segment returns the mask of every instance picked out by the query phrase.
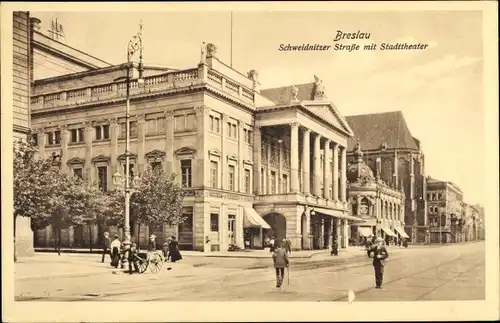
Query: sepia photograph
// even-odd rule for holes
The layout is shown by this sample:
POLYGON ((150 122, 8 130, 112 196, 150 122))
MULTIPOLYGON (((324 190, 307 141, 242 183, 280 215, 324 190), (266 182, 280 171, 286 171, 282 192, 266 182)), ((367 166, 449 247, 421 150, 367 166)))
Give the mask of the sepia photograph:
POLYGON ((436 6, 376 6, 362 10, 350 2, 308 8, 306 3, 256 4, 216 3, 192 4, 104 4, 2 5, 2 44, 2 188, 2 261, 3 283, 12 294, 11 321, 70 321, 75 314, 78 320, 151 320, 146 312, 155 311, 159 320, 215 320, 246 319, 312 320, 322 311, 327 320, 384 320, 386 310, 401 321, 425 318, 452 320, 464 318, 453 311, 468 308, 472 318, 498 319, 498 69, 497 33, 484 26, 497 20, 485 12, 498 4, 472 1, 461 6, 436 2, 436 6), (275 309, 298 307, 289 302, 300 302, 304 314, 309 306, 326 306, 310 316, 280 316, 275 309), (57 318, 24 312, 29 308, 56 308, 57 318), (408 303, 415 317, 393 309, 408 303), (268 304, 256 313, 247 313, 254 302, 268 304), (352 311, 377 312, 378 307, 388 308, 378 315, 357 314, 352 311), (99 305, 106 317, 90 309, 99 305), (423 305, 439 310, 418 311, 423 305), (84 310, 70 310, 82 303, 84 310), (121 312, 114 316, 109 305, 121 312))

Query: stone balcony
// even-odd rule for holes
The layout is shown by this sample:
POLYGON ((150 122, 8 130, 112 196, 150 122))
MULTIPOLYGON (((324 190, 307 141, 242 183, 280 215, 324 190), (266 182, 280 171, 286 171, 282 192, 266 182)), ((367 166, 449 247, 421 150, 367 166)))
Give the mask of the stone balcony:
MULTIPOLYGON (((222 74, 212 69, 206 65, 201 65, 197 68, 178 71, 169 71, 165 73, 145 77, 142 86, 135 80, 130 81, 130 93, 131 97, 157 93, 191 87, 199 85, 207 85, 211 88, 219 91, 231 98, 247 105, 254 106, 254 91, 226 77, 222 74)), ((122 99, 126 99, 126 81, 121 81, 110 83, 97 85, 36 95, 31 97, 31 107, 32 111, 54 110, 58 108, 79 105, 83 105, 95 102, 122 99)))
POLYGON ((342 210, 349 210, 351 206, 348 202, 335 201, 321 197, 296 193, 290 193, 286 194, 277 194, 259 195, 255 196, 255 204, 266 203, 277 203, 298 202, 296 203, 312 206, 322 207, 331 209, 342 210))

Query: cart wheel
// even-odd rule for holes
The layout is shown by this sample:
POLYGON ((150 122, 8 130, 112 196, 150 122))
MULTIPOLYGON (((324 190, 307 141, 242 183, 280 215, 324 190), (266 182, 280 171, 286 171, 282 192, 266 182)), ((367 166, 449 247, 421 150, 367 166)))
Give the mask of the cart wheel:
POLYGON ((139 270, 139 271, 141 274, 145 272, 147 270, 149 262, 148 261, 143 259, 144 260, 140 260, 138 264, 139 270))
POLYGON ((161 269, 163 264, 163 260, 161 256, 157 254, 153 254, 150 259, 149 261, 150 263, 150 271, 153 273, 158 273, 161 269))

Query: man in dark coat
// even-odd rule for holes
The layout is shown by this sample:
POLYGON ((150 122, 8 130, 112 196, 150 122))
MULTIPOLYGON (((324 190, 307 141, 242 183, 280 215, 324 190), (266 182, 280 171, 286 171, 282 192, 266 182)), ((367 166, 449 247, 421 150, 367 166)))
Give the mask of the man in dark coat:
POLYGON ((336 240, 333 240, 331 252, 331 256, 332 255, 338 256, 338 244, 336 240))
POLYGON ((128 255, 128 265, 129 269, 128 273, 131 275, 132 275, 134 271, 138 273, 141 271, 139 271, 138 262, 139 260, 138 255, 138 251, 135 243, 132 243, 128 255))
POLYGON ((383 281, 384 265, 384 260, 388 258, 389 255, 387 249, 384 244, 384 240, 381 238, 377 238, 377 244, 371 248, 369 253, 369 257, 373 258, 373 265, 375 273, 376 288, 380 289, 383 281))
POLYGON ((104 263, 105 258, 106 254, 109 254, 111 259, 110 244, 111 242, 109 237, 109 233, 105 231, 104 236, 103 242, 102 249, 103 247, 102 258, 102 263, 104 263))
POLYGON ((272 258, 273 258, 274 267, 276 272, 276 287, 280 287, 282 284, 284 277, 284 269, 289 266, 289 262, 286 250, 283 248, 283 244, 281 242, 274 251, 272 258))
POLYGON ((169 257, 171 262, 175 262, 182 259, 182 257, 179 250, 179 246, 175 236, 172 236, 168 247, 169 251, 169 253, 168 257, 169 257))

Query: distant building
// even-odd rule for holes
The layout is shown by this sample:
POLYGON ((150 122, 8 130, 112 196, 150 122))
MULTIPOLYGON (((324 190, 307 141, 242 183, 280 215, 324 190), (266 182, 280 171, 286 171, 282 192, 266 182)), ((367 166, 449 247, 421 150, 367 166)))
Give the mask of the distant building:
POLYGON ((368 238, 372 236, 381 237, 385 239, 388 244, 390 241, 399 242, 403 238, 409 238, 404 229, 404 210, 405 196, 402 188, 396 189, 385 183, 381 178, 381 168, 380 161, 376 163, 375 173, 367 166, 363 160, 363 154, 360 143, 358 142, 355 149, 352 153, 353 159, 350 163, 347 171, 348 189, 348 194, 354 215, 359 217, 366 222, 362 223, 355 223, 351 224, 351 237, 359 242, 363 238, 368 238))
POLYGON ((463 207, 463 193, 459 186, 452 182, 446 181, 440 181, 429 176, 427 179, 427 194, 429 222, 430 243, 443 243, 460 242, 465 241, 466 212, 463 207))
MULTIPOLYGON (((13 13, 13 102, 12 106, 13 112, 13 140, 26 140, 30 129, 30 102, 29 98, 30 94, 31 73, 30 54, 29 12, 17 11, 13 13)), ((30 219, 26 217, 19 217, 15 219, 15 226, 16 252, 17 256, 28 256, 33 255, 33 233, 31 229, 30 219)))
POLYGON ((380 166, 380 178, 389 186, 397 191, 403 187, 405 198, 404 217, 405 231, 413 243, 426 243, 427 222, 424 165, 424 154, 419 140, 413 137, 405 121, 401 111, 392 112, 349 116, 345 117, 354 133, 354 137, 348 140, 349 159, 353 157, 357 138, 363 148, 363 160, 374 173, 379 162, 380 166))
MULTIPOLYGON (((180 226, 140 227, 132 223, 132 235, 144 244, 149 234, 154 233, 159 244, 169 235, 176 234, 182 248, 204 251, 226 251, 232 246, 243 248, 262 248, 265 238, 273 236, 278 240, 286 236, 291 240, 293 249, 326 248, 335 238, 342 247, 346 247, 349 234, 349 220, 360 220, 350 215, 350 207, 346 197, 346 165, 347 141, 354 133, 334 105, 325 96, 321 80, 305 84, 261 90, 257 72, 253 70, 244 75, 221 62, 217 56, 217 48, 209 43, 198 65, 178 71, 145 66, 145 85, 137 83, 137 64, 130 65, 135 78, 131 81, 131 150, 134 155, 131 161, 132 172, 141 173, 147 167, 162 167, 167 173, 176 173, 185 193, 183 212, 187 219, 180 226)), ((126 83, 117 79, 126 75, 128 65, 122 64, 37 80, 32 98, 32 118, 40 156, 47 157, 53 152, 62 152, 61 168, 98 184, 102 190, 113 190, 112 175, 124 171, 125 103, 126 83)), ((90 236, 94 245, 106 229, 112 234, 122 231, 97 225, 93 227, 75 227, 64 231, 63 244, 74 246, 88 246, 90 236)), ((51 246, 55 237, 49 227, 37 232, 37 246, 51 246)))
POLYGON ((483 240, 485 239, 485 230, 484 213, 484 209, 481 205, 475 204, 477 205, 472 205, 464 203, 465 213, 466 218, 465 227, 466 241, 470 241, 483 240))

